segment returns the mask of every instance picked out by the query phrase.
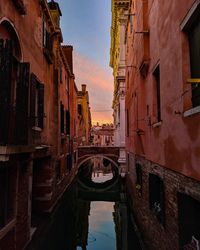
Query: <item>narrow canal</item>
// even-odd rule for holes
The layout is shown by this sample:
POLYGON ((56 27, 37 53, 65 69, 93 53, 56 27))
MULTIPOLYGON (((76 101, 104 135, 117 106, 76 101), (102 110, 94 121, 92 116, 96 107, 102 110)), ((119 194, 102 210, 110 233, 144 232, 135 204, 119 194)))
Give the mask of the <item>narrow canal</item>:
MULTIPOLYGON (((81 196, 81 192, 79 192, 79 188, 78 177, 76 179, 65 193, 56 210, 51 216, 41 216, 41 218, 37 217, 40 222, 40 226, 33 237, 31 244, 27 248, 27 250, 139 250, 141 249, 137 235, 135 232, 127 204, 124 200, 110 201, 106 198, 107 201, 95 201, 94 194, 91 193, 90 199, 87 194, 87 199, 81 196)), ((106 171, 97 170, 93 171, 90 177, 94 183, 103 183, 113 178, 113 174, 111 169, 106 171)))

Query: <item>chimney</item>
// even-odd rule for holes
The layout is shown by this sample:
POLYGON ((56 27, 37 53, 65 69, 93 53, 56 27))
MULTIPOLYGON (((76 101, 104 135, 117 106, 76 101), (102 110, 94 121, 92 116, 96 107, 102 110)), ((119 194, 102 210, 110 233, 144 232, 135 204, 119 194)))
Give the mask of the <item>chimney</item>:
POLYGON ((58 3, 53 0, 50 0, 52 1, 48 3, 48 5, 53 21, 56 27, 56 28, 60 28, 60 16, 62 16, 62 14, 58 3))
POLYGON ((65 45, 61 47, 63 48, 62 49, 64 53, 66 58, 72 74, 73 74, 73 46, 69 45, 65 45))
POLYGON ((82 84, 81 87, 82 85, 82 92, 85 93, 86 93, 86 84, 82 84))

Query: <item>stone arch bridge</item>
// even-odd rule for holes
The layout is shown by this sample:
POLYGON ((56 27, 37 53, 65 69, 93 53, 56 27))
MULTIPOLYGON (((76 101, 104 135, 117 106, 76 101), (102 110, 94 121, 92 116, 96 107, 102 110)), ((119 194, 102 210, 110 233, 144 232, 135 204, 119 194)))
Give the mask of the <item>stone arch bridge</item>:
POLYGON ((101 146, 79 146, 78 149, 78 168, 85 162, 89 160, 90 159, 97 157, 102 157, 109 160, 112 163, 117 167, 119 168, 119 162, 118 164, 119 154, 119 147, 101 146))
POLYGON ((80 174, 78 178, 78 192, 80 195, 80 197, 84 197, 84 199, 93 200, 118 201, 121 199, 122 185, 121 186, 120 171, 120 165, 118 161, 120 149, 118 147, 114 147, 104 146, 106 147, 98 146, 80 146, 82 147, 78 147, 78 171, 80 171, 81 167, 85 165, 84 163, 85 163, 89 160, 96 157, 101 157, 110 161, 114 168, 113 171, 115 168, 115 173, 112 179, 107 181, 103 183, 92 183, 94 182, 85 183, 80 174))

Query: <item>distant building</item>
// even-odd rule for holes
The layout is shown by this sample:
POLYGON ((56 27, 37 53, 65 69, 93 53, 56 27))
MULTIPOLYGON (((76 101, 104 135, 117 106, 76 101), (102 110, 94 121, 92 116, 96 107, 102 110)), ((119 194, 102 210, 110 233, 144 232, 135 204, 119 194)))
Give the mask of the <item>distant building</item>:
POLYGON ((90 138, 91 122, 91 113, 89 103, 89 95, 87 90, 86 89, 86 85, 84 84, 82 84, 82 90, 77 92, 77 103, 78 121, 78 137, 77 139, 78 145, 89 145, 90 138))
POLYGON ((100 125, 96 124, 98 125, 93 125, 91 129, 91 134, 92 144, 96 146, 113 146, 114 142, 114 129, 112 124, 106 124, 100 125))
POLYGON ((47 0, 35 1, 31 0, 27 1, 21 0, 10 1, 2 0, 0 4, 0 146, 0 248, 22 250, 30 240, 37 226, 34 218, 36 213, 51 212, 55 206, 74 176, 76 164, 74 158, 76 147, 73 138, 76 134, 77 113, 76 94, 72 64, 72 47, 66 48, 61 46, 62 40, 62 33, 60 27, 60 21, 61 11, 57 2, 52 1, 47 4, 47 0))
POLYGON ((129 17, 127 24, 126 45, 126 142, 128 173, 127 177, 128 188, 137 222, 148 249, 199 249, 200 242, 200 124, 200 1, 196 0, 142 1, 132 0, 128 11, 129 17))

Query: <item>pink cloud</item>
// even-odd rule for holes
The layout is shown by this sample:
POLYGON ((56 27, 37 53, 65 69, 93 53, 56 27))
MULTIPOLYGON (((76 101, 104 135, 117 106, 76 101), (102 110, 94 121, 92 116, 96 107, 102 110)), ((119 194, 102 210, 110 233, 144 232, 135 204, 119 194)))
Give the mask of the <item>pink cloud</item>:
POLYGON ((99 122, 102 123, 112 122, 112 110, 113 88, 113 79, 109 65, 107 70, 97 63, 88 58, 81 55, 77 53, 74 53, 74 67, 75 79, 77 86, 80 91, 81 87, 81 84, 86 84, 89 95, 90 105, 92 113, 92 119, 93 123, 99 122))

